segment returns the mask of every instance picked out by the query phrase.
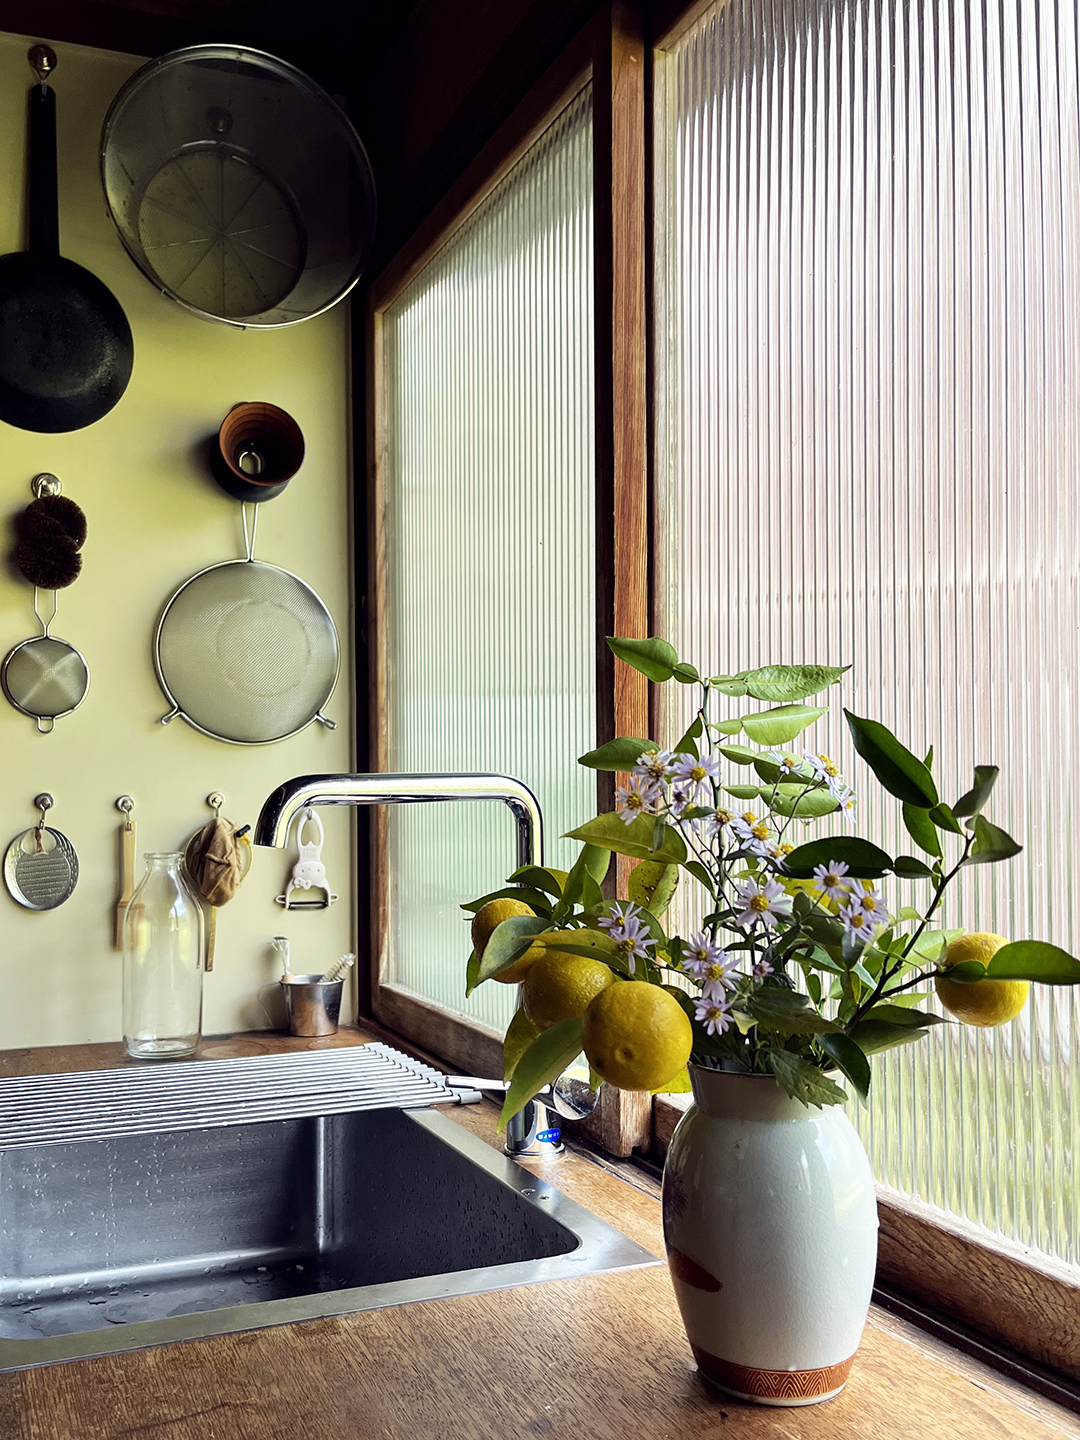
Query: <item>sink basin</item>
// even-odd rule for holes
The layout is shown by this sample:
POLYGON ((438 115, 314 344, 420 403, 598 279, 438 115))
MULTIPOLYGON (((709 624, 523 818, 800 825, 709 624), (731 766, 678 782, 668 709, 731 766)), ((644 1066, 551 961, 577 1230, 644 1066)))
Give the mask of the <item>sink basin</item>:
POLYGON ((175 1341, 656 1262, 655 1257, 433 1109, 364 1111, 17 1148, 0 1152, 0 1371, 175 1341))

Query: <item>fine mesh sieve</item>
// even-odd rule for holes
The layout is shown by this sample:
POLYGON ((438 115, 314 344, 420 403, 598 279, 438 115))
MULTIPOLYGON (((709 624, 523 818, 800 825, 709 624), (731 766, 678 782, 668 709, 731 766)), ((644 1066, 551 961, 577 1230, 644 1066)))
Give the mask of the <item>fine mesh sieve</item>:
POLYGON ((374 234, 376 206, 373 171, 363 146, 342 108, 310 78, 285 61, 241 45, 197 45, 156 57, 131 76, 117 94, 106 118, 101 145, 101 174, 109 213, 132 260, 159 289, 202 317, 241 327, 274 328, 304 321, 339 302, 357 282, 374 234))
POLYGON ((185 581, 166 604, 154 639, 155 663, 160 684, 173 707, 162 723, 181 715, 193 727, 214 738, 240 744, 263 744, 287 738, 317 719, 331 730, 335 725, 321 713, 335 687, 339 665, 339 636, 326 606, 313 589, 289 571, 253 559, 254 525, 248 538, 246 509, 244 515, 247 558, 211 566, 185 581))
POLYGON ((81 704, 89 689, 89 671, 85 658, 73 645, 50 634, 49 629, 57 613, 56 592, 53 592, 53 611, 48 620, 43 618, 38 607, 38 591, 35 587, 34 611, 42 627, 42 634, 19 643, 6 656, 0 669, 0 684, 9 702, 22 713, 35 719, 40 733, 50 733, 56 719, 71 713, 81 704))

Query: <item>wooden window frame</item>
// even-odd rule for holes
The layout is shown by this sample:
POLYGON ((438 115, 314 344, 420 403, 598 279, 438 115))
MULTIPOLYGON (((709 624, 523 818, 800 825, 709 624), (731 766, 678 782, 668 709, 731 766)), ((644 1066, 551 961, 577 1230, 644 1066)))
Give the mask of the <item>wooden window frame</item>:
MULTIPOLYGON (((591 81, 593 90, 596 531, 596 744, 616 733, 641 733, 648 722, 648 686, 643 677, 616 667, 603 637, 618 633, 643 633, 648 618, 647 493, 646 282, 645 53, 640 13, 622 0, 614 0, 597 13, 534 87, 368 290, 366 320, 368 474, 368 630, 372 766, 379 771, 387 768, 386 541, 383 326, 387 310, 452 231, 482 203, 563 108, 591 81)), ((501 1034, 385 982, 388 933, 386 880, 387 816, 374 811, 370 835, 370 956, 367 1011, 382 1024, 475 1074, 502 1074, 501 1034)), ((604 1147, 621 1156, 648 1142, 652 1124, 649 1098, 611 1090, 585 1130, 604 1147)), ((613 775, 598 775, 598 807, 613 809, 613 775)))
MULTIPOLYGON (((591 79, 594 101, 597 597, 597 743, 619 734, 655 734, 660 690, 626 667, 615 668, 605 635, 657 633, 648 554, 656 523, 652 462, 651 66, 653 54, 671 45, 711 4, 713 0, 654 0, 648 11, 647 39, 641 2, 609 0, 550 68, 375 282, 368 292, 366 336, 369 485, 368 523, 370 587, 368 601, 373 769, 386 766, 384 617, 386 545, 382 455, 382 315, 448 234, 481 203, 564 106, 591 79)), ((1080 1380, 1080 1334, 1073 1319, 1080 1308, 1080 1284, 1074 1271, 1008 1242, 990 1243, 974 1227, 882 1190, 878 1278, 1019 1355, 1080 1380)), ((385 811, 373 811, 371 840, 371 972, 367 1014, 461 1068, 484 1074, 500 1073, 500 1034, 380 982, 387 936, 385 811)), ((606 1090, 599 1112, 576 1130, 618 1156, 640 1149, 661 1162, 683 1108, 669 1100, 606 1090)), ((598 808, 612 809, 615 776, 599 775, 598 808)))

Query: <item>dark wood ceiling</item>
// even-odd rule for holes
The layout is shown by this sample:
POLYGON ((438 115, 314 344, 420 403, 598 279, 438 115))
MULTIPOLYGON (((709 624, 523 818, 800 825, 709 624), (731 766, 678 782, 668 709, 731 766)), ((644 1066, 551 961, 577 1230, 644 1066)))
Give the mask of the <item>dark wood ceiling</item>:
POLYGON ((155 55, 184 45, 217 42, 247 44, 290 60, 337 94, 348 95, 406 34, 424 0, 261 0, 0 0, 0 30, 34 37, 114 49, 140 55, 155 55))

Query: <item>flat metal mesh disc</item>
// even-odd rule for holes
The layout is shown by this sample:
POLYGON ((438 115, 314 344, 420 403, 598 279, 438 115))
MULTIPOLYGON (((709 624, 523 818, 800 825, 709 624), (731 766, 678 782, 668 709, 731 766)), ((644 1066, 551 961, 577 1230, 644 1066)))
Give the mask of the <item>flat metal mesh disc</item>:
POLYGON ((89 671, 84 657, 69 643, 50 636, 39 636, 23 642, 12 650, 5 659, 0 676, 6 696, 22 713, 35 717, 54 719, 72 712, 85 697, 89 684, 89 671))
POLYGON ((257 561, 228 561, 201 572, 182 585, 165 607, 155 640, 155 663, 163 691, 187 721, 208 735, 235 743, 260 744, 287 738, 313 721, 334 692, 339 666, 339 642, 333 620, 318 594, 289 571, 257 561))

